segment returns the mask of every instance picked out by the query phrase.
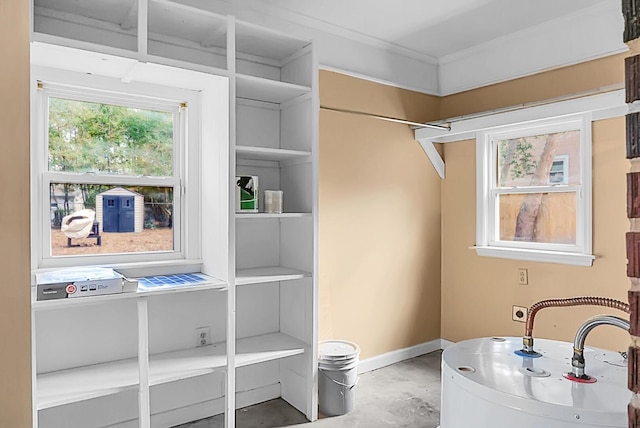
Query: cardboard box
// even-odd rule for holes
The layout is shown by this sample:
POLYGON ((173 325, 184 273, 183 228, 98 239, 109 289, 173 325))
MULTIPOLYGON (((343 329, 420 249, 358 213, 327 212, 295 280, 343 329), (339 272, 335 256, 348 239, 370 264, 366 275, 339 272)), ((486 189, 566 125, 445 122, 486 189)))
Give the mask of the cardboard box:
POLYGON ((246 176, 236 176, 236 212, 241 213, 245 212, 256 213, 258 212, 258 206, 259 180, 258 176, 246 176))

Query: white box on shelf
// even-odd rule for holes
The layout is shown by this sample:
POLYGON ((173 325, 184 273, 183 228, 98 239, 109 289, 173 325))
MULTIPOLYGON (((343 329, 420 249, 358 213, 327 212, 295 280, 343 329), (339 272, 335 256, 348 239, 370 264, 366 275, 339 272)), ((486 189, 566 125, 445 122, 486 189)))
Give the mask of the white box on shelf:
POLYGON ((94 268, 78 268, 58 270, 39 274, 36 275, 37 300, 48 300, 80 297, 100 295, 122 293, 123 291, 123 279, 121 275, 109 268, 94 268))

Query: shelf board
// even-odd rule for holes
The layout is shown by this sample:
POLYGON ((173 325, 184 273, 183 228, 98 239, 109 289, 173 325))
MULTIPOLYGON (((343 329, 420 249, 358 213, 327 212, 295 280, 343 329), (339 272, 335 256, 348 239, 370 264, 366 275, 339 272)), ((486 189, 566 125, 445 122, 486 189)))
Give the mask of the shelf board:
POLYGON ((289 218, 296 218, 311 217, 311 213, 280 213, 276 214, 266 213, 236 213, 235 218, 238 219, 266 219, 289 218))
MULTIPOLYGON (((138 365, 137 358, 128 359, 37 375, 37 405, 39 410, 113 394, 137 388, 138 384, 138 365)), ((149 384, 152 386, 203 375, 226 369, 227 362, 225 341, 207 346, 151 355, 149 366, 149 384)), ((306 345, 302 342, 282 333, 271 333, 236 340, 236 368, 287 357, 304 353, 306 345)))
POLYGON ((84 400, 105 396, 137 388, 138 382, 137 358, 117 361, 37 375, 37 408, 40 410, 84 400))
POLYGON ((299 159, 311 156, 311 152, 285 149, 267 148, 262 147, 244 146, 236 146, 236 157, 240 159, 260 160, 269 161, 281 161, 295 159, 299 159))
POLYGON ((114 294, 103 295, 38 301, 36 295, 36 287, 32 287, 32 310, 37 311, 41 310, 58 309, 69 307, 74 307, 98 304, 121 300, 132 299, 149 296, 157 296, 167 294, 190 292, 209 290, 218 290, 223 291, 228 289, 228 284, 224 281, 211 277, 210 282, 193 285, 188 285, 150 289, 144 289, 140 288, 135 292, 126 292, 114 294))
POLYGON ((292 37, 288 34, 265 28, 244 21, 236 20, 236 51, 259 57, 269 58, 276 61, 281 61, 299 51, 311 43, 309 41, 292 37))
POLYGON ((287 100, 309 93, 312 88, 295 84, 246 75, 241 75, 236 75, 237 93, 238 97, 275 103, 279 104, 287 100))
POLYGON ((226 50, 227 17, 206 10, 186 5, 170 0, 150 0, 148 8, 149 32, 160 34, 209 46, 215 46, 226 50))
POLYGON ((304 353, 307 346, 305 343, 283 333, 270 333, 236 340, 236 367, 242 367, 250 365, 279 359, 304 353))
POLYGON ((284 267, 278 266, 274 267, 265 267, 246 269, 238 269, 236 273, 236 285, 242 285, 264 283, 299 279, 311 276, 311 273, 284 267))

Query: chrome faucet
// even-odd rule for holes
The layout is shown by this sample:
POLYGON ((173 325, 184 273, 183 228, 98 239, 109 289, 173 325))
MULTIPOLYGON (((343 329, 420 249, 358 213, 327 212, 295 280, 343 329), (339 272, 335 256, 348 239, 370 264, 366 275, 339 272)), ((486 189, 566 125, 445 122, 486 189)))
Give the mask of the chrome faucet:
POLYGON ((582 380, 588 380, 592 378, 585 374, 585 364, 584 355, 583 355, 586 338, 590 331, 596 327, 602 325, 611 325, 616 326, 628 331, 630 327, 629 321, 612 315, 598 315, 587 320, 579 327, 574 340, 574 351, 572 359, 572 369, 571 376, 582 380))

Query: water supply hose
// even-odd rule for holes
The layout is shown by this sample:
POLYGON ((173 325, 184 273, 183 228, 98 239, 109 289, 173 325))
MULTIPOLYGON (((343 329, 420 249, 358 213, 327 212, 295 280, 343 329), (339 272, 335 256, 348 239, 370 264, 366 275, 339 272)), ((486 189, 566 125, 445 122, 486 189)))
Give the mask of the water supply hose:
POLYGON ((591 377, 585 374, 585 369, 584 348, 587 336, 595 327, 602 325, 612 325, 628 331, 630 327, 629 321, 612 315, 598 315, 587 320, 579 327, 574 340, 574 351, 572 359, 572 371, 569 375, 570 380, 591 380, 591 377))
POLYGON ((617 309, 629 314, 629 307, 628 303, 613 299, 601 297, 584 296, 579 297, 556 299, 549 299, 540 301, 536 303, 529 308, 526 323, 525 334, 523 338, 523 348, 521 352, 525 354, 536 354, 533 348, 533 326, 536 313, 542 309, 550 307, 559 307, 582 306, 588 305, 591 306, 602 306, 617 309))

